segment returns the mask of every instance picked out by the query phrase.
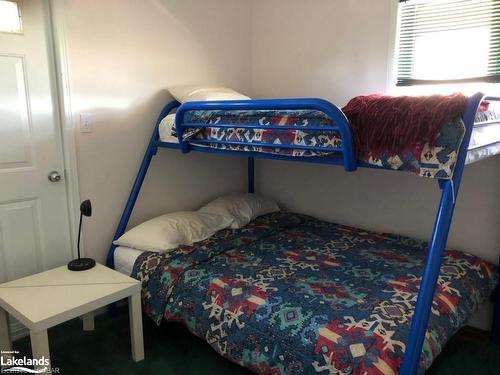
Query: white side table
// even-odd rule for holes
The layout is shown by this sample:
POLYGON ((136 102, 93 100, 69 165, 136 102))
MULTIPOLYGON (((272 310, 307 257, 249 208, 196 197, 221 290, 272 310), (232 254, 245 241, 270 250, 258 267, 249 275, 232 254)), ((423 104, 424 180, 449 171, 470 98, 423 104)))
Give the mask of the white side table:
MULTIPOLYGON (((79 316, 83 316, 83 329, 93 331, 94 323, 93 311, 124 298, 128 297, 132 352, 132 357, 135 362, 144 359, 143 335, 140 293, 141 289, 140 282, 97 263, 94 268, 84 271, 70 271, 64 266, 23 278, 5 283, 0 285, 0 350, 7 351, 12 350, 9 328, 9 314, 16 318, 30 330, 32 350, 34 359, 44 358, 50 360, 48 336, 46 329, 79 316)), ((37 366, 39 370, 46 366, 37 366)), ((49 365, 46 371, 51 371, 49 365)))

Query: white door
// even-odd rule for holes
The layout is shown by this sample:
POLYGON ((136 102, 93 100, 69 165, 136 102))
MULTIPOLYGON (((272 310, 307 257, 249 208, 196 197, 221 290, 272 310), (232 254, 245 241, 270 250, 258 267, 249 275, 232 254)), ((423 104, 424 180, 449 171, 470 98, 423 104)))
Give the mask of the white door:
POLYGON ((58 113, 48 2, 41 0, 30 0, 10 1, 0 0, 0 283, 64 264, 71 258, 71 245, 61 140, 58 113), (50 182, 48 176, 51 171, 57 172, 61 177, 59 181, 50 182), (21 17, 16 20, 16 4, 21 17))

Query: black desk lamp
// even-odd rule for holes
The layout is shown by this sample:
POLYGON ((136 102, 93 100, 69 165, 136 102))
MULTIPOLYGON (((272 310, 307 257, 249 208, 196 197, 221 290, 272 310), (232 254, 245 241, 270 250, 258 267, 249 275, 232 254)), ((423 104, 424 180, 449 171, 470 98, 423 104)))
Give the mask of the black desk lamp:
POLYGON ((86 200, 81 203, 80 210, 81 214, 80 215, 79 229, 78 236, 78 259, 75 259, 69 262, 67 266, 69 270, 74 271, 81 271, 89 269, 95 267, 95 260, 90 258, 81 258, 80 253, 80 241, 82 224, 82 220, 83 216, 91 217, 92 213, 92 209, 90 200, 86 200))

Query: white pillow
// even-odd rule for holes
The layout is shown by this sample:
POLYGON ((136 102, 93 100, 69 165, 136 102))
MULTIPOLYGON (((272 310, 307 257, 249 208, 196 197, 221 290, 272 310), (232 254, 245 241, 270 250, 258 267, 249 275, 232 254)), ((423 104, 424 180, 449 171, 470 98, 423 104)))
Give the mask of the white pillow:
POLYGON ((274 212, 279 211, 279 205, 272 199, 255 194, 235 194, 221 197, 218 198, 209 203, 198 210, 200 212, 209 213, 227 217, 234 220, 230 227, 234 229, 243 227, 259 216, 274 212))
POLYGON ((177 137, 172 134, 174 134, 173 130, 175 129, 175 119, 176 117, 175 112, 174 114, 170 114, 163 118, 160 123, 159 128, 159 136, 160 140, 164 142, 177 143, 178 141, 177 137))
POLYGON ((183 103, 193 101, 229 100, 248 100, 250 98, 231 89, 223 87, 192 85, 184 85, 182 86, 177 86, 169 88, 170 93, 178 102, 183 103))
POLYGON ((114 241, 115 245, 138 249, 148 251, 162 252, 176 248, 180 245, 189 245, 195 242, 201 241, 211 236, 216 232, 230 226, 233 220, 228 217, 208 213, 196 212, 177 212, 163 215, 147 221, 131 229, 122 235, 118 240, 114 241))

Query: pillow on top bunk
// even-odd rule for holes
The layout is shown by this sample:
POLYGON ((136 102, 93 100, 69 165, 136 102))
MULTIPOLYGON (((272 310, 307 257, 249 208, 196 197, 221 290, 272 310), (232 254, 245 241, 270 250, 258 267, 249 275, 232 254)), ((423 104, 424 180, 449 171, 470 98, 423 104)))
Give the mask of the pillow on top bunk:
POLYGON ((146 251, 163 252, 174 249, 181 245, 189 245, 196 242, 201 241, 211 236, 216 232, 231 226, 233 219, 225 216, 199 212, 177 212, 163 215, 147 221, 131 229, 122 235, 118 240, 114 241, 114 245, 127 247, 146 251))
POLYGON ((174 143, 178 142, 178 138, 175 134, 175 112, 174 114, 170 114, 163 118, 160 123, 158 130, 159 130, 159 137, 161 141, 174 143))
POLYGON ((184 85, 182 86, 177 86, 169 88, 170 93, 178 102, 183 103, 193 101, 229 100, 247 100, 251 98, 228 88, 222 87, 216 87, 193 85, 184 85))
POLYGON ((279 207, 275 200, 256 194, 235 194, 217 198, 198 210, 200 212, 214 214, 226 217, 232 220, 231 228, 236 229, 244 226, 259 216, 274 212, 279 211, 279 207))

